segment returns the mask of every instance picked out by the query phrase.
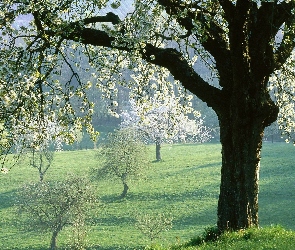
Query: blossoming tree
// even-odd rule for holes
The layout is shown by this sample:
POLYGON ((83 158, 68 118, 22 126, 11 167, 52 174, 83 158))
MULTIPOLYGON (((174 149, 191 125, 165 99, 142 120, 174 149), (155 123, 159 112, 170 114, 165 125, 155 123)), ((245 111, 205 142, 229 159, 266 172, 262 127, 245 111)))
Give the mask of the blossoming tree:
MULTIPOLYGON (((169 71, 182 85, 186 89, 197 96, 216 112, 219 120, 222 149, 221 179, 217 225, 220 230, 246 228, 258 225, 258 181, 263 133, 264 129, 278 118, 287 133, 294 129, 294 94, 295 0, 270 1, 242 0, 210 0, 206 1, 184 0, 125 0, 120 7, 120 1, 97 0, 93 1, 68 0, 64 1, 51 0, 37 1, 17 1, 3 0, 0 4, 0 29, 1 35, 0 64, 3 65, 0 70, 0 119, 11 132, 14 124, 37 113, 55 113, 64 124, 74 123, 80 126, 84 125, 92 132, 88 117, 93 110, 83 91, 88 83, 81 82, 76 73, 76 67, 79 67, 79 57, 75 56, 76 63, 71 65, 73 50, 77 50, 89 58, 89 66, 98 70, 94 76, 100 84, 104 85, 107 93, 115 93, 114 82, 120 82, 124 74, 113 74, 121 68, 137 69, 136 65, 145 60, 147 66, 155 77, 161 78, 162 72, 169 71), (81 110, 86 114, 77 120, 71 104, 72 97, 81 99, 81 110), (54 74, 61 74, 66 67, 72 73, 69 80, 62 83, 54 81, 54 74), (197 57, 211 70, 208 76, 202 75, 196 62, 197 57), (19 18, 26 16, 32 21, 28 24, 15 27, 19 18), (71 78, 77 78, 78 85, 71 85, 71 78), (278 94, 275 99, 271 97, 271 90, 278 94)), ((150 85, 141 80, 147 71, 137 71, 138 83, 129 85, 143 99, 150 90, 150 85)))
POLYGON ((14 138, 12 138, 12 143, 14 144, 14 148, 17 158, 23 159, 20 162, 22 165, 25 158, 29 158, 29 165, 38 170, 40 181, 42 182, 45 174, 50 167, 53 161, 54 152, 62 150, 63 143, 67 142, 67 137, 63 136, 65 132, 61 126, 55 121, 50 120, 45 115, 41 120, 37 119, 31 120, 29 125, 25 126, 19 125, 14 128, 14 138))
POLYGON ((210 140, 210 129, 209 129, 203 125, 203 119, 192 113, 191 115, 195 117, 191 120, 186 113, 192 110, 188 107, 184 107, 178 102, 176 100, 175 96, 168 96, 162 101, 155 97, 150 100, 150 104, 137 103, 131 99, 129 110, 126 110, 120 114, 122 120, 121 127, 131 127, 139 131, 147 142, 152 142, 156 144, 156 160, 161 161, 161 154, 160 150, 162 142, 184 142, 187 140, 194 142, 204 142, 210 140))

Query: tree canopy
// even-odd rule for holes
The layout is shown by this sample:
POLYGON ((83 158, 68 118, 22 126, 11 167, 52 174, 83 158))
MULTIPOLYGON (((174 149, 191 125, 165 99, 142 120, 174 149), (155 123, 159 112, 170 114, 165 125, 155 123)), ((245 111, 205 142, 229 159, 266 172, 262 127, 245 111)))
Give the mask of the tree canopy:
POLYGON ((123 128, 132 128, 141 133, 144 140, 148 143, 156 143, 156 160, 160 162, 161 158, 160 148, 162 143, 185 142, 205 142, 211 139, 210 129, 203 125, 204 122, 199 113, 188 107, 184 110, 183 106, 178 103, 176 96, 170 95, 172 96, 167 96, 165 100, 159 101, 156 96, 151 99, 152 103, 151 107, 147 107, 143 103, 137 104, 132 98, 129 102, 130 107, 126 110, 125 110, 120 114, 121 120, 120 126, 123 128), (187 116, 190 114, 192 119, 187 116))
MULTIPOLYGON (((121 80, 115 72, 128 67, 132 68, 137 76, 136 90, 141 96, 148 92, 148 83, 140 84, 140 79, 154 75, 159 80, 159 69, 149 64, 149 70, 137 72, 136 63, 142 65, 141 61, 131 60, 137 57, 144 59, 148 62, 168 69, 177 80, 181 81, 182 85, 200 98, 216 110, 226 102, 227 98, 225 93, 230 92, 231 73, 231 55, 234 44, 241 44, 239 53, 245 53, 245 61, 239 62, 239 65, 247 64, 247 70, 251 70, 258 80, 264 78, 262 66, 269 75, 273 74, 276 92, 287 86, 289 93, 293 91, 289 80, 293 73, 293 59, 291 55, 294 47, 294 1, 288 1, 189 1, 166 0, 162 1, 108 1, 104 0, 90 1, 69 0, 62 3, 58 1, 45 1, 38 3, 27 1, 1 1, 1 56, 2 60, 1 75, 1 115, 6 124, 24 121, 32 115, 46 113, 58 115, 64 124, 73 123, 75 112, 71 104, 75 97, 81 100, 81 110, 85 119, 75 119, 77 125, 88 124, 88 118, 93 110, 92 103, 88 102, 84 89, 91 87, 91 82, 82 82, 78 75, 79 61, 84 53, 89 60, 89 65, 84 70, 92 72, 100 86, 112 94, 114 83, 121 80), (198 73, 198 66, 195 62, 197 58, 206 63, 211 72, 208 78, 198 73), (61 83, 57 79, 57 75, 65 75, 65 71, 71 72, 61 83), (287 79, 280 77, 283 72, 287 79), (90 71, 91 66, 97 71, 90 71), (279 74, 281 81, 276 80, 279 74), (241 43, 244 39, 248 43, 241 43)), ((286 104, 293 96, 287 95, 277 95, 278 103, 284 109, 289 108, 286 104)), ((285 129, 290 123, 291 115, 283 116, 288 112, 282 112, 281 124, 285 129)), ((241 74, 241 68, 236 74, 241 74)), ((266 86, 269 81, 265 79, 266 86)))

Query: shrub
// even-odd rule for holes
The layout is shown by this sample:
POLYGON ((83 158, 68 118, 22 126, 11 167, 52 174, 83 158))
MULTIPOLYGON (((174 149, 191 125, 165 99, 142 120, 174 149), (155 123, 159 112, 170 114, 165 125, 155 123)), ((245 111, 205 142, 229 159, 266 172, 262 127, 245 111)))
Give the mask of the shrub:
POLYGON ((172 217, 162 213, 158 213, 160 214, 150 214, 138 215, 136 219, 136 224, 135 226, 145 235, 149 238, 152 243, 156 238, 159 238, 159 236, 162 232, 170 230, 172 227, 172 222, 173 218, 172 217))

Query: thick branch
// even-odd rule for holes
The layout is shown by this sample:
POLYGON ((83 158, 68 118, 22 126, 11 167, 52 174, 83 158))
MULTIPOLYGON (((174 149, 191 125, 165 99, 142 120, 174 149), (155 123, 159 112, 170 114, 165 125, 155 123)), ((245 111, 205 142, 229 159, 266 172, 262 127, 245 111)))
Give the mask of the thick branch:
MULTIPOLYGON (((220 27, 214 24, 214 22, 210 22, 210 24, 207 28, 207 39, 203 40, 202 43, 203 47, 214 57, 216 63, 216 67, 219 73, 220 79, 228 79, 225 81, 220 81, 220 86, 226 88, 228 84, 232 82, 232 74, 231 70, 232 70, 231 60, 229 46, 226 40, 224 32, 220 27)), ((207 22, 204 19, 204 24, 205 26, 207 22)))
MULTIPOLYGON (((221 91, 211 86, 202 79, 188 64, 182 57, 180 53, 175 50, 163 49, 158 49, 150 44, 145 48, 149 48, 149 53, 146 49, 146 53, 142 53, 143 57, 150 62, 166 68, 171 71, 175 78, 179 80, 183 83, 184 87, 200 97, 203 101, 207 102, 209 106, 213 106, 217 107, 216 103, 218 98, 212 96, 215 91, 219 92, 221 91), (181 71, 178 67, 163 63, 166 62, 172 62, 175 60, 181 62, 181 71), (150 56, 156 56, 156 61, 149 60, 150 56), (165 60, 165 56, 170 57, 172 60, 165 60), (158 60, 158 59, 164 56, 164 61, 158 60)), ((81 22, 75 22, 70 24, 68 29, 62 34, 62 38, 72 40, 86 44, 90 44, 96 46, 102 46, 121 50, 130 51, 130 47, 115 47, 113 44, 115 37, 110 37, 108 33, 106 32, 90 28, 85 28, 81 26, 81 23, 86 24, 98 22, 105 22, 109 21, 117 24, 119 21, 118 17, 112 13, 108 13, 105 17, 94 17, 85 19, 81 22)), ((226 48, 227 45, 222 37, 223 33, 222 29, 212 23, 209 30, 214 33, 213 38, 209 37, 205 43, 205 47, 215 56, 220 67, 226 69, 230 69, 230 64, 224 63, 225 59, 230 57, 226 48)), ((187 29, 192 29, 192 19, 190 18, 185 21, 181 21, 187 29)), ((55 35, 51 32, 52 35, 55 35)))
POLYGON ((169 70, 176 80, 179 80, 186 89, 190 91, 197 96, 211 107, 218 112, 218 109, 223 106, 222 91, 210 85, 199 76, 183 57, 181 53, 174 49, 157 48, 150 44, 147 44, 145 48, 142 51, 142 55, 145 60, 152 63, 165 68, 169 70))
POLYGON ((121 21, 119 17, 115 14, 111 12, 108 12, 106 16, 98 16, 87 18, 86 18, 82 21, 85 25, 87 24, 101 22, 110 22, 115 25, 115 24, 119 24, 121 21))
POLYGON ((286 3, 284 2, 279 5, 277 9, 275 18, 279 20, 276 23, 277 30, 274 36, 282 26, 283 25, 285 25, 285 29, 289 31, 284 31, 284 35, 280 45, 278 49, 275 51, 274 56, 274 65, 273 70, 276 70, 281 68, 291 54, 292 51, 295 47, 295 38, 294 31, 295 23, 294 14, 292 13, 295 7, 294 1, 290 1, 292 2, 286 3))
MULTIPOLYGON (((96 46, 102 46, 111 48, 115 48, 114 47, 111 42, 115 41, 115 37, 110 37, 107 32, 94 29, 90 28, 84 28, 78 27, 70 32, 66 32, 62 34, 61 33, 62 38, 69 40, 71 40, 85 44, 90 44, 96 46)), ((54 32, 50 32, 51 35, 54 35, 54 32)))
MULTIPOLYGON (((246 19, 248 15, 247 13, 248 13, 250 8, 253 3, 251 0, 237 0, 236 5, 235 11, 235 15, 233 20, 236 24, 237 20, 239 24, 242 25, 244 24, 246 19)), ((239 27, 242 28, 242 27, 243 26, 239 27)))
POLYGON ((98 16, 94 17, 86 18, 81 21, 73 22, 71 23, 61 31, 56 33, 52 31, 47 31, 46 33, 53 36, 56 35, 61 35, 62 38, 84 43, 85 44, 89 44, 108 47, 113 47, 112 43, 115 39, 114 37, 110 37, 107 32, 94 29, 90 28, 86 28, 83 26, 91 23, 110 22, 113 24, 119 24, 121 21, 118 16, 113 13, 109 12, 106 16, 98 16))
MULTIPOLYGON (((174 16, 178 20, 179 24, 183 26, 188 32, 190 35, 195 27, 192 21, 198 21, 203 26, 205 39, 204 38, 200 40, 205 49, 213 56, 216 62, 217 68, 219 72, 220 78, 229 80, 220 82, 222 87, 227 87, 224 85, 232 80, 228 78, 232 75, 231 72, 231 65, 230 58, 229 45, 227 41, 225 32, 213 19, 214 15, 217 15, 217 13, 201 12, 193 12, 191 6, 187 6, 181 3, 181 1, 165 0, 159 0, 158 3, 162 5, 165 9, 168 14, 174 16), (179 14, 183 11, 186 11, 187 13, 185 17, 179 14)), ((193 6, 196 7, 196 4, 193 6)))
MULTIPOLYGON (((214 108, 220 107, 221 95, 222 91, 210 85, 201 78, 187 62, 183 57, 181 53, 174 49, 158 48, 150 44, 147 44, 144 49, 141 50, 142 58, 149 62, 159 66, 167 68, 171 73, 174 77, 182 83, 184 87, 196 95, 210 106, 214 108)), ((106 32, 90 28, 79 28, 70 33, 63 34, 63 38, 67 39, 81 42, 84 44, 90 44, 96 46, 101 46, 111 48, 115 48, 120 50, 131 51, 130 47, 116 47, 112 44, 115 40, 115 38, 109 36, 106 32)))
POLYGON ((295 5, 293 1, 291 1, 287 3, 283 1, 282 3, 278 4, 277 4, 273 2, 262 2, 262 4, 260 8, 259 7, 258 17, 258 21, 257 25, 259 26, 263 24, 265 22, 267 22, 270 28, 270 34, 272 37, 276 35, 279 30, 284 23, 290 21, 294 19, 294 14, 292 14, 292 10, 294 9, 295 5))
POLYGON ((294 47, 294 42, 293 44, 292 39, 288 41, 285 33, 281 44, 274 54, 273 51, 273 46, 270 44, 275 41, 275 37, 283 25, 291 27, 294 22, 294 16, 292 13, 292 9, 294 9, 294 5, 293 1, 288 2, 290 3, 283 2, 279 4, 275 2, 262 2, 261 6, 258 10, 257 16, 257 20, 253 28, 250 41, 252 56, 253 58, 255 54, 257 65, 251 65, 253 66, 252 70, 255 71, 262 61, 267 68, 268 74, 271 74, 274 70, 279 69, 289 56, 292 51, 294 47))
POLYGON ((227 22, 230 23, 231 21, 234 17, 235 6, 233 4, 230 0, 219 0, 219 2, 225 14, 224 16, 227 22))

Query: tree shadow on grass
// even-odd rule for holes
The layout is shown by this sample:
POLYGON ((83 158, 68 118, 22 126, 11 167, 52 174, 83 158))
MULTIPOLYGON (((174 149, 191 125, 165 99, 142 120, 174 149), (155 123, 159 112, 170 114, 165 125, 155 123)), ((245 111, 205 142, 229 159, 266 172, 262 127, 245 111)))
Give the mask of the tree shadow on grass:
MULTIPOLYGON (((217 196, 218 198, 219 193, 212 196, 212 192, 207 192, 211 188, 202 187, 190 192, 182 193, 177 193, 177 190, 172 194, 165 193, 165 189, 158 189, 163 192, 150 194, 147 189, 147 192, 138 193, 128 192, 126 197, 122 198, 121 199, 120 194, 105 195, 100 197, 101 201, 105 203, 118 203, 126 201, 126 200, 131 201, 136 200, 140 201, 161 200, 172 200, 177 199, 175 200, 188 199, 198 197, 203 197, 210 196, 215 198, 217 196)), ((222 164, 219 162, 215 162, 196 166, 188 166, 183 168, 172 174, 166 173, 161 174, 160 177, 164 178, 165 177, 174 176, 176 175, 183 176, 186 174, 190 175, 194 174, 197 176, 198 172, 191 172, 200 169, 213 168, 222 164)), ((219 167, 218 170, 219 171, 219 167)))
POLYGON ((129 193, 127 193, 127 196, 123 198, 120 195, 120 194, 105 195, 100 197, 100 200, 105 203, 119 203, 124 202, 127 198, 128 200, 129 193))
POLYGON ((14 206, 15 202, 16 192, 16 190, 12 190, 7 192, 1 193, 0 194, 0 209, 4 209, 14 206))
MULTIPOLYGON (((133 249, 140 250, 145 248, 141 246, 136 247, 120 246, 109 246, 105 247, 98 245, 93 246, 84 248, 87 250, 135 250, 133 249)), ((48 247, 14 247, 13 250, 48 250, 48 247)), ((69 250, 69 248, 67 247, 59 246, 58 249, 61 250, 69 250)), ((3 250, 5 250, 4 249, 0 249, 3 250)), ((8 250, 8 248, 6 249, 7 250, 8 250)))
MULTIPOLYGON (((15 247, 15 246, 12 248, 3 248, 6 250, 10 249, 13 250, 11 249, 16 250, 47 250, 49 249, 48 245, 47 247, 35 247, 31 246, 25 247, 15 247)), ((67 248, 60 247, 57 249, 61 250, 65 250, 67 248)), ((2 250, 2 248, 0 249, 2 250)))
POLYGON ((166 161, 162 159, 160 160, 154 160, 150 162, 152 163, 160 163, 166 161))
POLYGON ((213 163, 209 163, 204 165, 199 166, 195 166, 194 168, 199 169, 208 168, 220 166, 222 165, 222 162, 221 161, 217 161, 213 163))
POLYGON ((125 246, 109 246, 105 247, 97 245, 98 246, 93 246, 85 249, 88 250, 134 250, 134 249, 138 250, 142 250, 145 248, 142 246, 133 247, 125 246))
MULTIPOLYGON (((142 194, 143 193, 138 194, 130 193, 126 200, 131 201, 141 201, 148 202, 146 209, 149 210, 160 210, 166 207, 169 211, 169 208, 173 210, 177 207, 180 209, 179 205, 185 207, 186 201, 190 203, 189 207, 192 207, 192 200, 196 205, 196 209, 189 208, 192 210, 186 212, 190 213, 182 216, 173 222, 174 226, 178 229, 184 229, 188 226, 201 225, 205 226, 216 223, 216 212, 218 196, 219 194, 215 192, 208 192, 205 186, 204 188, 195 191, 178 193, 170 194, 161 193, 153 194, 146 193, 142 194), (208 204, 209 200, 214 200, 213 206, 208 204), (204 207, 198 207, 200 206, 206 206, 204 207)), ((107 217, 96 218, 94 222, 103 225, 117 225, 134 224, 135 220, 130 213, 124 216, 112 217, 111 218, 107 217)))
POLYGON ((180 218, 173 220, 173 228, 179 230, 184 230, 188 228, 193 226, 204 227, 204 228, 210 225, 214 226, 216 224, 217 218, 217 207, 211 207, 207 208, 206 210, 200 211, 199 212, 197 208, 195 213, 180 217, 180 218))
POLYGON ((183 202, 186 200, 199 200, 203 198, 212 198, 217 199, 219 194, 215 192, 208 191, 207 187, 203 187, 195 190, 184 192, 177 192, 177 190, 173 193, 162 191, 164 192, 154 193, 153 194, 147 193, 130 193, 126 198, 126 200, 131 201, 148 201, 179 202, 179 201, 183 202))
POLYGON ((136 221, 135 218, 134 218, 130 216, 125 216, 117 215, 119 216, 106 217, 102 217, 92 218, 92 223, 94 223, 97 225, 102 226, 100 227, 106 226, 104 227, 110 226, 117 225, 115 226, 122 225, 131 225, 135 224, 136 221))

